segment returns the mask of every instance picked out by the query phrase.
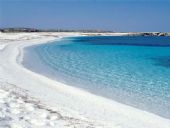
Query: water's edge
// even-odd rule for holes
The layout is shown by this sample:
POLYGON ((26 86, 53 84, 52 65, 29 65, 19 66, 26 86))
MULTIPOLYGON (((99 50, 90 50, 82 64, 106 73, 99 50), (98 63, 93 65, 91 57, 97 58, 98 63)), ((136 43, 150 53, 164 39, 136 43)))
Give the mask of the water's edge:
MULTIPOLYGON (((70 77, 70 79, 64 79, 62 78, 65 77, 65 74, 58 74, 54 72, 54 69, 53 69, 47 65, 43 62, 41 57, 35 52, 35 48, 38 46, 43 45, 41 44, 39 45, 30 46, 25 48, 24 49, 24 55, 23 60, 21 64, 25 67, 32 71, 43 75, 51 79, 64 83, 68 85, 74 86, 85 89, 85 90, 90 92, 94 94, 106 97, 110 99, 113 99, 113 98, 108 96, 104 94, 101 93, 104 93, 100 90, 94 90, 94 88, 89 88, 89 85, 86 89, 84 86, 81 86, 82 81, 77 81, 77 79, 73 77, 70 77), (73 81, 76 81, 76 83, 72 82, 73 81), (71 82, 70 80, 71 78, 72 80, 71 82)), ((145 102, 143 101, 142 101, 144 97, 140 97, 137 95, 135 96, 135 100, 137 100, 130 103, 129 102, 129 101, 124 100, 123 102, 120 100, 118 100, 123 98, 118 96, 120 95, 118 94, 114 95, 119 97, 114 97, 114 100, 115 100, 121 103, 125 103, 124 104, 139 108, 140 109, 148 111, 146 106, 142 106, 142 104, 140 107, 133 104, 134 102, 139 103, 139 101, 141 102, 145 102)), ((126 97, 127 93, 128 92, 121 91, 123 92, 117 92, 115 89, 115 93, 120 93, 126 97)), ((170 118, 170 117, 164 115, 158 114, 160 113, 155 113, 155 111, 149 111, 150 112, 151 112, 164 117, 166 118, 170 118)), ((86 83, 82 83, 88 85, 92 83, 88 82, 86 83)), ((51 43, 55 43, 57 42, 53 42, 51 43)))

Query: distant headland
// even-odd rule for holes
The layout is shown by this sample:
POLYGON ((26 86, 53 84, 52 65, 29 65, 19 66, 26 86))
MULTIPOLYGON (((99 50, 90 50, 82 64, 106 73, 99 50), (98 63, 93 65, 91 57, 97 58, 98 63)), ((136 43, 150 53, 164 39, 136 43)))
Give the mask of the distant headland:
POLYGON ((44 29, 28 28, 0 28, 0 32, 6 33, 21 32, 74 32, 89 33, 99 33, 96 35, 100 35, 100 33, 126 33, 126 36, 170 36, 170 32, 117 32, 113 31, 97 30, 74 30, 58 29, 44 29))

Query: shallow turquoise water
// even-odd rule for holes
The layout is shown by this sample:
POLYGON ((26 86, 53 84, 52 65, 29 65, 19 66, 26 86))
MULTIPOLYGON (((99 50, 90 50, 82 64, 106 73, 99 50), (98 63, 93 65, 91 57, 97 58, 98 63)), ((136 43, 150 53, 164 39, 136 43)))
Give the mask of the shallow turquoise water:
POLYGON ((85 37, 65 38, 59 42, 61 43, 56 42, 34 46, 25 49, 25 55, 23 63, 26 67, 36 72, 41 73, 51 78, 68 84, 74 86, 82 88, 95 94, 103 96, 131 106, 145 110, 170 119, 170 37, 103 37, 85 37))

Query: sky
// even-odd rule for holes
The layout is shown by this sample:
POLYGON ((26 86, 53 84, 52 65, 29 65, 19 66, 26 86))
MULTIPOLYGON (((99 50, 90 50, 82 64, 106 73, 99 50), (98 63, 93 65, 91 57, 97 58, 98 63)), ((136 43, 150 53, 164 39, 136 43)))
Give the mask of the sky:
POLYGON ((170 0, 0 0, 0 28, 11 27, 26 27, 46 29, 77 29, 75 30, 86 29, 109 30, 117 32, 153 32, 157 31, 166 32, 170 32, 170 0))

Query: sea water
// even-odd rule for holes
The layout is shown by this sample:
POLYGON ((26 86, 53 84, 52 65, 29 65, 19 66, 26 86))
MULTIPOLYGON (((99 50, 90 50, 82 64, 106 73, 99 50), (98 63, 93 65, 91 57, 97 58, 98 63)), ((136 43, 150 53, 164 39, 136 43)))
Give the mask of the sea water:
POLYGON ((34 71, 45 75, 51 78, 67 84, 71 86, 75 86, 90 92, 94 94, 102 96, 140 109, 145 110, 166 118, 170 118, 170 37, 160 37, 126 36, 125 37, 119 36, 118 37, 112 36, 86 36, 80 37, 64 38, 60 41, 33 46, 26 48, 23 62, 24 66, 34 71))

